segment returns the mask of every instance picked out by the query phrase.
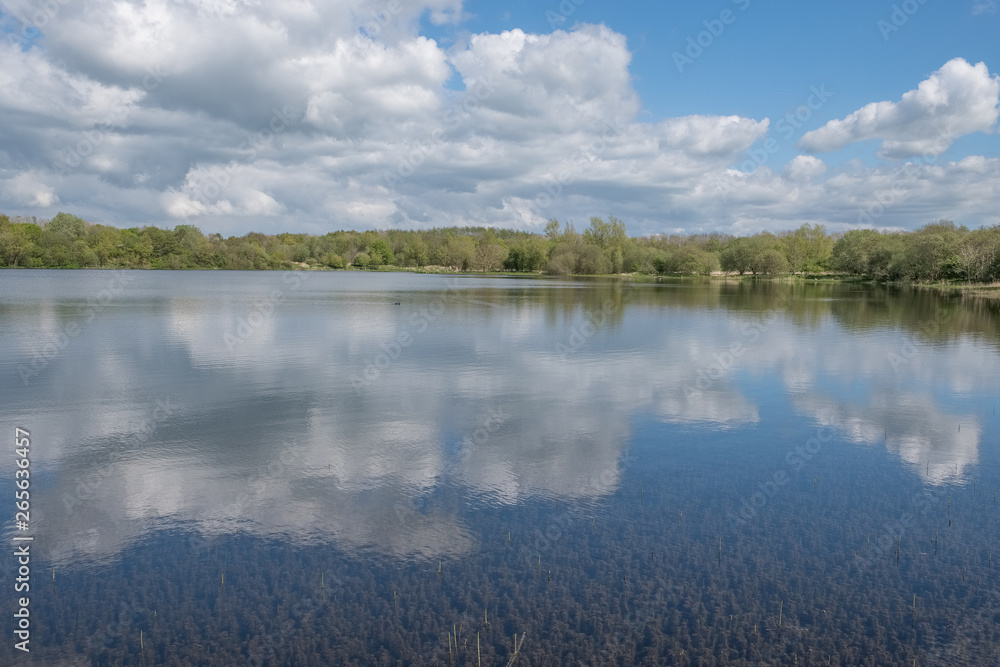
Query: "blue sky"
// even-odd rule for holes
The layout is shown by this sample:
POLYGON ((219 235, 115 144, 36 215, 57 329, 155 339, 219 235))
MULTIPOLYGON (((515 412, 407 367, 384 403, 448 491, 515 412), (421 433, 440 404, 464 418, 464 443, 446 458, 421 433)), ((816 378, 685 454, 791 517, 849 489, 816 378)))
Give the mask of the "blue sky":
POLYGON ((821 222, 834 232, 861 226, 909 230, 944 216, 971 227, 1000 224, 995 204, 1000 196, 1000 48, 998 3, 985 0, 792 4, 745 0, 690 3, 528 2, 490 3, 473 0, 307 0, 295 5, 228 0, 55 2, 46 10, 27 0, 0 0, 8 36, 0 57, 0 212, 44 217, 66 209, 95 222, 130 226, 191 224, 222 234, 478 224, 539 230, 550 216, 584 226, 591 215, 621 216, 632 234, 714 231, 751 233, 821 222), (42 35, 26 44, 10 40, 34 26, 42 35))
MULTIPOLYGON (((471 16, 462 27, 471 32, 501 31, 519 27, 530 32, 551 32, 551 24, 566 30, 579 23, 603 23, 627 36, 633 58, 630 69, 634 86, 643 101, 644 119, 656 121, 677 115, 710 114, 779 118, 795 111, 806 99, 812 86, 824 85, 835 94, 802 128, 815 129, 829 119, 843 117, 870 101, 895 100, 949 60, 959 56, 972 63, 984 61, 1000 70, 1000 14, 996 3, 915 1, 918 10, 893 23, 894 9, 904 3, 846 0, 836 3, 809 3, 804 6, 748 0, 687 3, 640 2, 616 3, 587 0, 578 5, 571 1, 564 3, 514 2, 500 6, 491 2, 471 2, 464 5, 471 16), (727 9, 735 16, 690 65, 682 61, 683 72, 675 64, 674 53, 685 57, 689 38, 697 39, 727 9), (571 6, 572 13, 559 10, 571 6)), ((953 155, 1000 154, 1000 135, 979 135, 957 147, 953 155)), ((840 158, 874 159, 874 143, 845 152, 840 158)), ((436 30, 436 37, 447 44, 461 38, 463 29, 436 30)), ((794 145, 788 145, 775 159, 795 157, 794 145)))

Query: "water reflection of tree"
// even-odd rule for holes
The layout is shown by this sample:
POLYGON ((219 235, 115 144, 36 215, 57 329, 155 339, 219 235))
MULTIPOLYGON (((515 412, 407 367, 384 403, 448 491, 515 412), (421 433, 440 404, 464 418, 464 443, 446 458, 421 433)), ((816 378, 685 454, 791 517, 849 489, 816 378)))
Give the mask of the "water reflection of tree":
MULTIPOLYGON (((846 329, 857 330, 897 327, 934 341, 952 340, 963 335, 970 335, 995 343, 1000 342, 1000 304, 996 300, 959 297, 935 290, 908 287, 826 282, 689 278, 661 278, 657 279, 609 281, 605 279, 583 279, 558 289, 543 287, 532 291, 532 297, 542 300, 549 326, 560 326, 598 310, 609 300, 615 306, 612 322, 620 323, 627 308, 647 308, 722 309, 764 317, 777 311, 799 326, 814 328, 831 316, 846 329)), ((498 291, 485 290, 478 296, 484 300, 504 298, 498 291)))

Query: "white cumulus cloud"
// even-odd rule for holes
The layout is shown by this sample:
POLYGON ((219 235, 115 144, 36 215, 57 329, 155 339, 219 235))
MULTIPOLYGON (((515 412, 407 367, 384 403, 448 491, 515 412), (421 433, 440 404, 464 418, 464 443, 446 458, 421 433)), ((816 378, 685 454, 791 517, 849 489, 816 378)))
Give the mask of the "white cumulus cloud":
POLYGON ((821 175, 826 172, 827 166, 822 160, 813 156, 799 155, 792 159, 785 168, 785 172, 792 181, 807 181, 821 175))
POLYGON ((974 132, 989 132, 1000 116, 1000 76, 990 74, 984 62, 972 65, 960 57, 948 62, 915 89, 904 94, 899 102, 886 101, 871 103, 840 120, 834 120, 802 137, 798 147, 809 152, 827 152, 837 150, 855 142, 876 139, 882 140, 881 155, 888 158, 906 158, 921 155, 940 155, 958 138, 974 132))

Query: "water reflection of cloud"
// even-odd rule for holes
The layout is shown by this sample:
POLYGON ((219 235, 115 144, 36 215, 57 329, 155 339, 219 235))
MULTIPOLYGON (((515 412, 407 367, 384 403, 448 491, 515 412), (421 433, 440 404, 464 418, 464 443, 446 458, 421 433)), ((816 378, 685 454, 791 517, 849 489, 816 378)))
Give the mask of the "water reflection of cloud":
POLYGON ((708 423, 724 428, 731 428, 759 422, 758 408, 739 392, 730 390, 719 390, 677 395, 676 393, 663 396, 658 403, 656 413, 663 421, 678 423, 708 423))
POLYGON ((907 463, 928 483, 938 485, 965 480, 965 471, 978 463, 981 427, 974 415, 957 415, 944 413, 928 397, 894 391, 884 391, 875 395, 870 404, 861 405, 839 401, 817 394, 799 397, 796 402, 797 408, 810 416, 820 424, 836 429, 848 439, 859 444, 878 446, 883 444, 907 463))
POLYGON ((886 446, 933 484, 952 482, 977 462, 982 428, 973 417, 951 415, 934 391, 942 387, 963 396, 997 391, 998 356, 967 337, 944 346, 915 343, 917 353, 895 369, 887 356, 900 345, 900 334, 889 330, 847 332, 832 317, 819 315, 805 328, 779 314, 754 338, 744 326, 758 320, 726 311, 678 307, 622 309, 624 320, 596 327, 596 333, 564 356, 559 350, 585 309, 566 306, 560 318, 532 299, 485 295, 453 300, 424 332, 409 317, 437 299, 434 292, 409 293, 399 309, 383 296, 288 294, 268 319, 232 351, 223 337, 254 309, 253 296, 264 289, 235 298, 215 293, 158 301, 146 313, 108 312, 48 376, 48 384, 29 387, 25 401, 47 391, 68 397, 80 409, 47 407, 49 443, 32 465, 54 465, 60 477, 42 502, 44 538, 57 561, 110 557, 154 525, 179 524, 212 536, 244 530, 301 541, 333 541, 343 548, 425 558, 469 552, 475 543, 459 516, 434 504, 441 490, 457 488, 487 503, 513 505, 537 497, 595 501, 617 491, 634 416, 650 414, 665 423, 733 430, 759 423, 758 390, 778 383, 799 412, 860 444, 886 446), (415 340, 368 386, 355 393, 350 381, 403 330, 415 340), (179 414, 146 439, 135 433, 159 397, 175 396, 179 414), (123 459, 70 515, 62 499, 106 467, 111 451, 124 451, 123 459), (462 456, 463 440, 475 432, 484 416, 499 407, 508 417, 462 456), (283 442, 295 441, 296 460, 273 467, 283 442), (723 363, 735 342, 744 345, 742 353, 723 363), (713 378, 702 390, 690 391, 710 370, 713 378))

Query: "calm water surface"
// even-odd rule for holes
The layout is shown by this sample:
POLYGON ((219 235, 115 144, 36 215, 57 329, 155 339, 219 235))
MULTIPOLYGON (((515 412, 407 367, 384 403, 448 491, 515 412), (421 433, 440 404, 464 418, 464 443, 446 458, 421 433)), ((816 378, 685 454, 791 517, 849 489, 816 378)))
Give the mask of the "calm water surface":
POLYGON ((606 664, 1000 665, 1000 417, 1000 320, 995 304, 879 287, 681 280, 641 283, 350 273, 0 271, 0 416, 9 446, 0 461, 0 495, 9 501, 0 583, 7 627, 0 662, 48 664, 320 665, 509 664, 518 645, 517 665, 606 664), (29 535, 31 542, 30 657, 15 649, 15 537, 29 535), (14 528, 15 426, 31 431, 30 528, 14 528))

